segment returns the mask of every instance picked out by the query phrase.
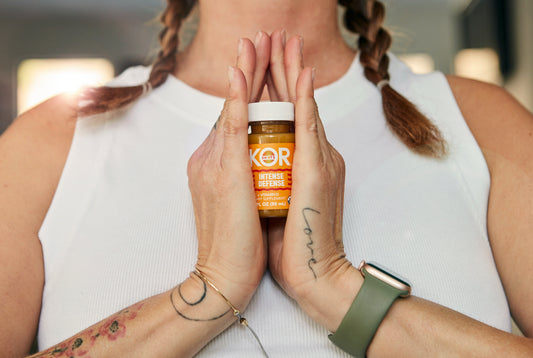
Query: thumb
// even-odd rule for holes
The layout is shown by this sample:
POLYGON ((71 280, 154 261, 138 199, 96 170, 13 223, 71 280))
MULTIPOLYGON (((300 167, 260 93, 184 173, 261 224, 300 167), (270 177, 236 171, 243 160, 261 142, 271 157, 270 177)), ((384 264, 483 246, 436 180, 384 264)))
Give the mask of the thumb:
POLYGON ((220 128, 220 134, 223 138, 223 142, 222 165, 226 164, 248 162, 248 100, 246 79, 243 73, 240 69, 231 66, 228 68, 229 88, 228 98, 225 103, 221 116, 221 120, 217 129, 220 128))
POLYGON ((295 121, 295 139, 297 147, 296 151, 307 153, 310 155, 314 155, 316 160, 322 158, 319 137, 319 131, 320 127, 317 107, 314 98, 313 80, 314 74, 314 70, 306 66, 299 75, 296 85, 295 121))

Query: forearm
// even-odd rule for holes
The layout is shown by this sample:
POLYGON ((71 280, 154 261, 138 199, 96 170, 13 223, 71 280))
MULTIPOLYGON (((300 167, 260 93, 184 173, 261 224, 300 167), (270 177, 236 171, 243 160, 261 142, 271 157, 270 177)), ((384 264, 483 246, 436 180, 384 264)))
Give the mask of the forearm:
MULTIPOLYGON (((417 297, 404 298, 400 298, 394 303, 379 327, 367 351, 367 357, 503 357, 533 357, 533 340, 501 331, 445 307, 417 297)), ((345 269, 337 276, 317 280, 313 288, 307 290, 304 297, 297 299, 304 310, 316 321, 332 332, 336 330, 351 304, 362 284, 362 275, 354 267, 345 269), (317 302, 329 302, 320 304, 317 302)))
POLYGON ((531 339, 517 336, 504 332, 475 320, 450 309, 416 297, 411 297, 407 299, 399 299, 391 308, 385 319, 380 326, 368 350, 369 357, 483 357, 533 357, 533 343, 531 339))
POLYGON ((233 313, 216 292, 205 286, 200 279, 193 276, 173 289, 133 305, 109 317, 66 340, 42 352, 36 354, 31 357, 52 357, 64 354, 69 357, 89 356, 98 357, 191 357, 213 338, 235 321, 233 313))

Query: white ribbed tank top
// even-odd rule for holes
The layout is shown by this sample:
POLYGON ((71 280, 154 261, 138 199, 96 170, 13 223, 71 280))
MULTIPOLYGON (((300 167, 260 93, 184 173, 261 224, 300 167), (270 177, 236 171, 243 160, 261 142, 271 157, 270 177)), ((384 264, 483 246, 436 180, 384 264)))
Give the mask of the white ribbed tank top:
MULTIPOLYGON (((72 146, 57 190, 40 232, 44 257, 45 281, 38 337, 40 350, 56 344, 124 307, 173 287, 188 276, 195 264, 197 247, 193 209, 185 171, 189 157, 209 133, 223 106, 223 99, 203 94, 171 76, 164 84, 139 100, 129 109, 78 120, 72 146)), ((510 331, 511 321, 507 302, 493 259, 487 235, 486 220, 490 177, 485 161, 459 110, 444 76, 440 73, 416 75, 391 55, 392 86, 411 100, 439 126, 449 145, 450 157, 440 161, 415 155, 404 147, 391 133, 385 124, 379 91, 365 79, 357 57, 346 74, 335 82, 316 91, 316 98, 329 140, 345 158, 346 178, 344 220, 344 242, 348 258, 356 265, 362 259, 376 261, 409 279, 413 286, 413 294, 446 306, 500 329, 510 331)), ((259 335, 271 357, 348 357, 328 341, 327 331, 309 319, 266 273, 245 315, 259 335)), ((262 357, 258 347, 243 328, 234 324, 205 347, 197 357, 262 357)), ((116 86, 143 83, 150 72, 146 67, 136 67, 128 70, 113 82, 116 86)))

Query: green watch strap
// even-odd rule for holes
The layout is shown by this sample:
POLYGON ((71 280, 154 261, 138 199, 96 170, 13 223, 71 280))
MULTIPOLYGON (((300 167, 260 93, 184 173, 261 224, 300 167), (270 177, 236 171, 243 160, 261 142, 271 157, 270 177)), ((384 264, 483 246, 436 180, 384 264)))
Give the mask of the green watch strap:
POLYGON ((346 352, 358 358, 362 358, 366 356, 366 351, 378 328, 394 301, 401 295, 405 294, 406 292, 393 287, 371 275, 365 273, 365 280, 352 304, 337 330, 334 334, 330 334, 329 338, 333 343, 346 352))

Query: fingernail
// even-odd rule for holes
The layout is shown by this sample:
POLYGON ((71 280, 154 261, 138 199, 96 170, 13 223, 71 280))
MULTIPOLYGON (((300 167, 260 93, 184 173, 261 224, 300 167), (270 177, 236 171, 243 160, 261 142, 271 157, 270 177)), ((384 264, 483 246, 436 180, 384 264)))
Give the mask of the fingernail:
POLYGON ((242 52, 244 44, 244 40, 241 38, 239 39, 238 48, 238 55, 240 56, 242 52))
POLYGON ((263 34, 262 31, 259 31, 256 35, 254 42, 255 45, 258 45, 261 39, 263 34))
POLYGON ((283 29, 281 33, 282 43, 284 47, 286 43, 286 31, 283 29))

